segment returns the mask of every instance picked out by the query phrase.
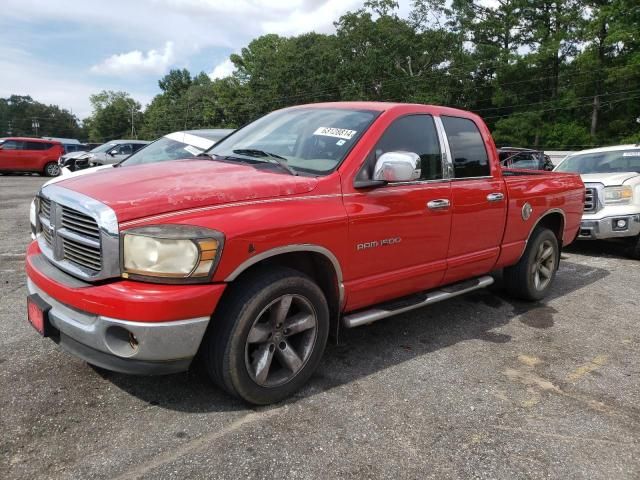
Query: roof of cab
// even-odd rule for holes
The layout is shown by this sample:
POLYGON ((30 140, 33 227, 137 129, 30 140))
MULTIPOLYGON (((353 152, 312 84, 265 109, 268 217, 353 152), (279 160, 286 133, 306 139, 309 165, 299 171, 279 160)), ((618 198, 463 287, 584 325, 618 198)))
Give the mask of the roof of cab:
POLYGON ((477 116, 473 112, 444 106, 421 104, 409 103, 387 102, 363 101, 346 101, 342 102, 327 102, 308 104, 297 105, 289 108, 338 108, 351 109, 368 110, 382 112, 397 109, 404 109, 414 107, 421 110, 427 108, 443 114, 452 114, 464 116, 477 116))

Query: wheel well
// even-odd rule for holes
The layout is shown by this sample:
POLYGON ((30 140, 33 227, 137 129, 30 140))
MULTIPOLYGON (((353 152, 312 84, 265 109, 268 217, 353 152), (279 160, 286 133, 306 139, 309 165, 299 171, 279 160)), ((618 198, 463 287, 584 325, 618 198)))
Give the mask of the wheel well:
POLYGON ((562 249, 564 226, 564 216, 559 212, 554 212, 546 214, 543 218, 542 217, 539 221, 536 226, 536 228, 540 227, 549 229, 554 233, 558 241, 559 248, 562 249))
POLYGON ((296 251, 279 254, 265 259, 252 265, 241 273, 232 283, 240 281, 258 270, 275 266, 284 266, 298 271, 305 274, 314 280, 322 290, 326 298, 328 303, 331 322, 331 327, 330 332, 337 335, 337 330, 339 325, 340 303, 340 287, 337 273, 331 261, 324 255, 318 252, 302 251, 296 251))

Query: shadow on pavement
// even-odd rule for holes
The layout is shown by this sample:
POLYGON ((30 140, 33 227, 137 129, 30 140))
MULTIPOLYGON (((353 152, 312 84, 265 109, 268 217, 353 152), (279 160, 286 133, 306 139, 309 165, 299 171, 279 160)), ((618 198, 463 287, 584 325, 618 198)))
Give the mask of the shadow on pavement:
POLYGON ((577 241, 568 246, 563 249, 564 252, 597 257, 629 258, 628 253, 629 245, 623 241, 609 241, 595 240, 593 241, 577 241))
MULTIPOLYGON (((496 283, 488 289, 474 292, 457 298, 380 321, 369 326, 343 331, 339 345, 329 344, 320 367, 309 383, 292 401, 357 380, 395 365, 463 341, 474 339, 500 344, 510 342, 511 336, 491 331, 509 323, 517 317, 520 322, 532 328, 542 329, 554 326, 556 310, 544 302, 528 303, 512 299, 503 291, 501 273, 495 273, 496 283)), ((173 410, 192 412, 224 411, 246 409, 247 405, 233 398, 211 384, 200 366, 187 373, 160 377, 138 377, 103 371, 102 375, 119 388, 154 405, 173 410)), ((563 261, 548 301, 568 294, 609 276, 608 270, 563 261)))

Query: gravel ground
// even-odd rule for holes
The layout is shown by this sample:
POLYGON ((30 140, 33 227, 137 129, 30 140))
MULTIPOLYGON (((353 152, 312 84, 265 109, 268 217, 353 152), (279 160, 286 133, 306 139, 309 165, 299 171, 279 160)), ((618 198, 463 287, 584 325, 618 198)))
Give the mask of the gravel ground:
POLYGON ((638 327, 640 262, 626 259, 614 246, 601 243, 582 244, 566 250, 552 296, 543 303, 518 303, 505 296, 498 286, 344 333, 340 345, 329 345, 318 373, 303 391, 287 402, 266 408, 252 408, 219 392, 199 371, 164 377, 136 377, 95 370, 37 335, 25 320, 24 250, 29 240, 28 208, 31 198, 45 179, 33 176, 0 176, 0 479, 67 478, 146 478, 151 479, 184 478, 485 478, 640 479, 640 335, 638 327))

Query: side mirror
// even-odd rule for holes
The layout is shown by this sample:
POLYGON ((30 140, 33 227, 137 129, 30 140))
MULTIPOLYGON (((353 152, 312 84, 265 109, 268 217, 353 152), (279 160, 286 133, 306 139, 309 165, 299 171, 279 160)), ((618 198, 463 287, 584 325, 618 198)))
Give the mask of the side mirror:
POLYGON ((113 156, 117 154, 117 150, 115 149, 110 151, 109 150, 108 155, 113 156))
POLYGON ((420 160, 420 156, 412 152, 397 151, 395 152, 386 152, 379 157, 375 165, 373 181, 396 182, 405 182, 419 179, 421 175, 420 160))

